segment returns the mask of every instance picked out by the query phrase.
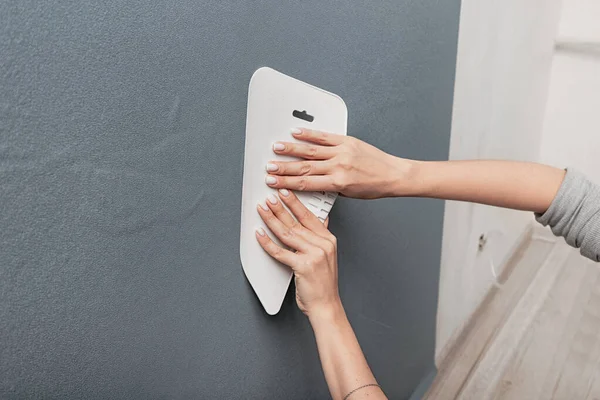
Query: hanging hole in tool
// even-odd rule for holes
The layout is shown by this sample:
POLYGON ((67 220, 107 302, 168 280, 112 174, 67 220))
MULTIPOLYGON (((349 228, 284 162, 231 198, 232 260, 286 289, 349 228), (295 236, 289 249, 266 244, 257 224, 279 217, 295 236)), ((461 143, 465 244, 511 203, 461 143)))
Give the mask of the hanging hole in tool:
POLYGON ((309 122, 313 122, 314 118, 315 117, 311 115, 306 112, 306 110, 301 111, 297 110, 294 110, 292 114, 295 117, 309 122))

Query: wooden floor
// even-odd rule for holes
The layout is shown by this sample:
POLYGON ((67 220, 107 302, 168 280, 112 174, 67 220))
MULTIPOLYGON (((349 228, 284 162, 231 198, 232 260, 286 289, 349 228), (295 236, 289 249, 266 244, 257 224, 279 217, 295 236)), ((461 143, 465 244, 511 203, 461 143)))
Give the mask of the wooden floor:
POLYGON ((501 288, 495 289, 488 296, 453 347, 439 364, 439 373, 424 399, 522 399, 527 400, 572 399, 600 400, 600 264, 585 259, 575 250, 568 247, 562 239, 556 240, 547 235, 536 233, 515 258, 511 274, 501 288))

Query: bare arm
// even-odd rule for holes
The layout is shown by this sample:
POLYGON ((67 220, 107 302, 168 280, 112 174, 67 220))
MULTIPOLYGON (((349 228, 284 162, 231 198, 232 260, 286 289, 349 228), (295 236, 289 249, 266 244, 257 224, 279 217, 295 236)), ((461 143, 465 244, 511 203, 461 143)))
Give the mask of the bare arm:
MULTIPOLYGON (((508 161, 479 160, 475 161, 419 162, 414 164, 412 191, 409 195, 473 202, 502 207, 542 213, 547 210, 555 197, 565 176, 565 171, 560 169, 540 164, 524 162, 508 161)), ((400 188, 399 196, 406 195, 400 188)), ((399 159, 399 163, 407 161, 399 159)))
POLYGON ((368 365, 352 328, 341 305, 326 313, 313 317, 309 317, 314 331, 324 373, 333 399, 343 399, 347 396, 348 400, 362 399, 366 397, 370 399, 387 399, 379 387, 368 365))
POLYGON ((265 182, 271 187, 315 191, 337 191, 348 197, 367 199, 387 197, 416 196, 473 202, 502 207, 537 212, 536 219, 544 225, 550 226, 556 235, 564 237, 571 246, 579 248, 584 256, 600 262, 600 186, 573 170, 567 171, 540 164, 526 162, 481 160, 465 161, 426 162, 403 159, 386 153, 356 138, 304 129, 291 132, 296 141, 278 143, 273 149, 276 154, 297 157, 300 161, 282 162, 275 159, 266 165, 268 175, 265 182))
POLYGON ((300 190, 337 191, 346 196, 365 199, 388 197, 415 196, 474 202, 541 213, 548 209, 565 176, 564 170, 540 164, 523 162, 482 160, 468 161, 424 162, 405 159, 390 155, 356 138, 302 129, 292 135, 301 142, 281 142, 273 151, 278 154, 298 157, 305 160, 289 162, 272 161, 266 166, 268 174, 267 183, 270 187, 300 190))

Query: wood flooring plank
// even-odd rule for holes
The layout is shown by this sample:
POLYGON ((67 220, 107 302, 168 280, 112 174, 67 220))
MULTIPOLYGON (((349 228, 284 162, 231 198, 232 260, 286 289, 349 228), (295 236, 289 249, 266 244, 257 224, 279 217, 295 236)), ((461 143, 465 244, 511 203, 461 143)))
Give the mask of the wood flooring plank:
MULTIPOLYGON (((597 358, 593 366, 593 371, 590 381, 591 379, 589 390, 586 397, 586 400, 600 400, 600 358, 597 358)), ((596 285, 594 289, 594 294, 599 296, 600 292, 599 284, 600 278, 600 264, 588 262, 587 268, 596 272, 597 276, 596 281, 596 285)), ((594 324, 589 327, 589 333, 598 336, 600 335, 600 324, 594 324)))
POLYGON ((600 264, 586 260, 574 249, 543 235, 533 235, 527 247, 516 257, 513 271, 502 288, 492 290, 473 316, 462 335, 455 340, 455 344, 440 363, 437 376, 424 399, 505 400, 570 400, 575 399, 600 400, 600 264))
POLYGON ((571 317, 583 299, 588 297, 591 290, 590 280, 595 277, 585 268, 572 268, 572 254, 563 264, 559 276, 540 309, 515 351, 514 357, 510 362, 500 383, 495 399, 501 400, 522 399, 542 399, 542 392, 558 350, 558 345, 572 322, 571 317))
POLYGON ((529 247, 513 260, 516 264, 501 290, 494 287, 482 303, 465 329, 445 358, 440 363, 437 376, 424 398, 438 400, 455 399, 460 392, 465 382, 477 364, 483 353, 493 340, 498 330, 509 316, 511 312, 548 256, 549 252, 554 248, 554 243, 547 241, 531 241, 529 247))
POLYGON ((595 269, 596 275, 587 301, 580 304, 583 314, 579 323, 569 327, 576 332, 570 344, 568 355, 557 378, 551 398, 556 400, 567 399, 585 399, 590 393, 593 384, 593 380, 600 358, 600 275, 595 269))
POLYGON ((537 314, 543 307, 547 298, 560 277, 565 262, 569 255, 569 250, 561 246, 555 246, 552 251, 519 301, 515 306, 491 344, 485 351, 479 363, 468 378, 458 397, 462 399, 473 399, 482 400, 493 399, 501 388, 500 383, 503 376, 512 361, 520 343, 526 332, 532 325, 537 314))

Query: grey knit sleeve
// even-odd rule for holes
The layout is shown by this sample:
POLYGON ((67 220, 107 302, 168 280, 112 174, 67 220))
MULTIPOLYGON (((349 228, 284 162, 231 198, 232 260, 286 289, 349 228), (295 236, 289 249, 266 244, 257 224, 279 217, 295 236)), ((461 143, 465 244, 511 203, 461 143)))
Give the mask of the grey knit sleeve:
POLYGON ((564 237, 569 245, 580 249, 582 255, 595 261, 600 261, 600 187, 589 180, 582 174, 569 168, 563 182, 556 196, 548 210, 543 214, 536 214, 536 220, 545 226, 549 225, 555 235, 564 237))

